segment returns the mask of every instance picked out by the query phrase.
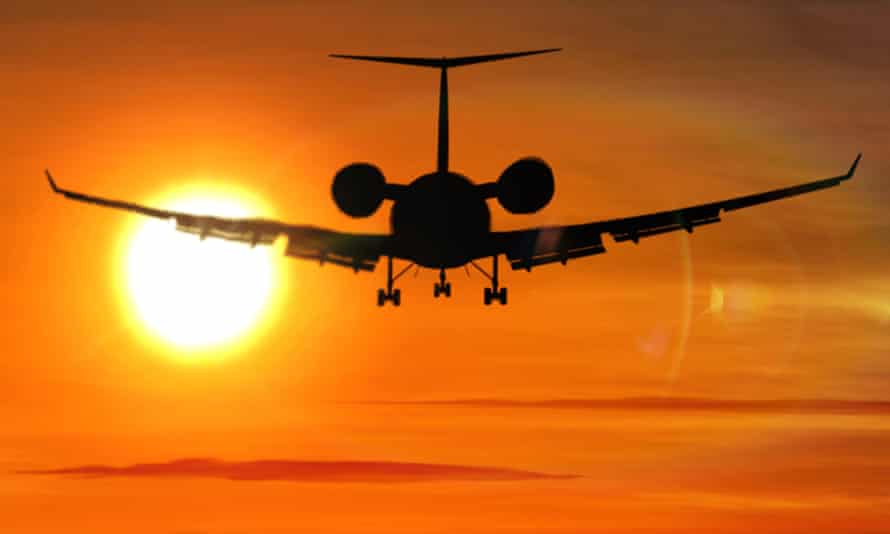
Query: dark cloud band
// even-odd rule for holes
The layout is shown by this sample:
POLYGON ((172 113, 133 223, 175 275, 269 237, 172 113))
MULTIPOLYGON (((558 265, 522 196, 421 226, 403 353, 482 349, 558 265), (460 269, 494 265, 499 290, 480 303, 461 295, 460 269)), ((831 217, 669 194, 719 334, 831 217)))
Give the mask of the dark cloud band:
POLYGON ((170 462, 134 464, 128 466, 88 465, 54 469, 19 471, 18 474, 53 475, 93 478, 124 477, 196 477, 248 481, 356 482, 387 483, 446 481, 506 481, 577 478, 573 475, 556 475, 513 469, 457 465, 401 462, 262 460, 235 462, 207 458, 176 459, 170 462))
POLYGON ((359 404, 433 406, 458 406, 488 408, 528 408, 549 409, 610 410, 688 412, 776 413, 837 414, 864 415, 890 415, 890 401, 869 401, 826 399, 748 400, 735 400, 700 398, 652 397, 638 397, 617 399, 557 399, 535 400, 497 399, 459 399, 404 401, 368 401, 359 404))

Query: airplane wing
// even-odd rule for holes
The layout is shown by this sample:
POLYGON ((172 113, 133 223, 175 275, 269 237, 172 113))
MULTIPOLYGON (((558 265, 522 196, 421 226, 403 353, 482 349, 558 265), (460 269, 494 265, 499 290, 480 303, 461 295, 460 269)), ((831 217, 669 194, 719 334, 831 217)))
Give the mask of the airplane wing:
POLYGON ((535 228, 524 230, 492 233, 491 255, 502 253, 506 255, 513 269, 530 269, 534 266, 557 262, 565 264, 568 260, 606 252, 601 236, 607 232, 616 242, 631 241, 638 243, 639 239, 678 230, 685 230, 691 233, 695 227, 720 222, 722 213, 836 186, 852 177, 861 158, 859 153, 846 174, 761 193, 678 209, 631 217, 607 220, 575 225, 535 228))
POLYGON ((252 246, 272 244, 279 235, 287 236, 286 256, 302 258, 344 266, 356 270, 373 271, 380 256, 390 254, 391 237, 386 235, 343 233, 305 225, 292 225, 272 220, 257 218, 227 218, 156 209, 132 203, 83 194, 58 187, 50 173, 45 171, 53 191, 69 199, 128 211, 164 220, 175 220, 176 230, 197 235, 202 239, 210 237, 246 243, 252 246))

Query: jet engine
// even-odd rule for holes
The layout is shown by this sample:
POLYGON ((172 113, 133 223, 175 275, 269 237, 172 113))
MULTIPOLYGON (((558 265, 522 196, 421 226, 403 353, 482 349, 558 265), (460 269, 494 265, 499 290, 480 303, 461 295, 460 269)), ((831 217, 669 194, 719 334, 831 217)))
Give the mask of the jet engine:
POLYGON ((519 160, 510 165, 501 175, 497 182, 497 198, 502 207, 512 214, 527 214, 535 212, 547 205, 554 195, 554 178, 551 168, 540 158, 528 157, 519 160))
POLYGON ((367 217, 373 214, 379 207, 384 199, 385 187, 385 178, 381 171, 374 165, 367 163, 352 163, 339 170, 335 175, 332 186, 332 194, 336 204, 341 211, 352 217, 367 217))

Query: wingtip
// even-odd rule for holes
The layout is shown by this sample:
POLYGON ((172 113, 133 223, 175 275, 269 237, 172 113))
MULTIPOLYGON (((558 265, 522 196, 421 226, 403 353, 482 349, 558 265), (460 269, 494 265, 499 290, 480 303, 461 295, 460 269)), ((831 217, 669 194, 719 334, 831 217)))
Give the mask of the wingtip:
POLYGON ((847 177, 845 178, 851 178, 854 174, 857 168, 862 156, 862 153, 859 153, 854 160, 848 172, 845 176, 847 177))
POLYGON ((54 179, 48 169, 45 169, 45 174, 47 178, 53 192, 58 193, 59 189, 56 184, 54 179))

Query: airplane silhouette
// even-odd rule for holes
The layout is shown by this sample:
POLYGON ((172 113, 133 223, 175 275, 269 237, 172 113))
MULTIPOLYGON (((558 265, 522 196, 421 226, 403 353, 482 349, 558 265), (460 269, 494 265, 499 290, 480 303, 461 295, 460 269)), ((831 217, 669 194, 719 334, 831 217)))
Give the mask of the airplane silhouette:
POLYGON ((271 244, 280 234, 287 237, 286 255, 349 267, 357 271, 373 271, 381 256, 387 259, 386 287, 378 290, 377 302, 380 307, 388 301, 399 307, 402 293, 393 284, 413 266, 439 270, 439 281, 434 284, 434 297, 451 297, 451 285, 446 278, 446 269, 471 265, 489 279, 491 286, 484 289, 484 304, 507 304, 507 288, 499 285, 498 256, 505 255, 512 269, 530 269, 540 265, 605 253, 602 236, 606 232, 617 242, 630 241, 638 243, 639 239, 682 229, 690 233, 696 227, 721 221, 721 213, 839 185, 852 177, 862 156, 858 154, 846 174, 756 194, 672 210, 574 225, 531 228, 514 231, 491 231, 488 199, 494 198, 511 214, 535 213, 549 203, 554 193, 554 177, 549 165, 537 157, 522 158, 510 165, 495 182, 477 184, 449 169, 448 68, 558 51, 547 49, 521 52, 449 58, 385 57, 334 54, 330 57, 436 68, 440 73, 437 169, 416 179, 408 185, 387 183, 382 172, 371 163, 358 162, 345 166, 336 173, 332 186, 333 198, 338 208, 351 217, 368 217, 386 200, 392 200, 390 235, 345 233, 306 225, 295 225, 259 218, 234 219, 161 210, 132 203, 92 196, 59 188, 47 169, 46 174, 53 191, 71 199, 135 212, 152 217, 175 220, 178 231, 248 243, 252 246, 271 244), (393 258, 411 262, 394 276, 393 258), (492 258, 491 272, 484 270, 476 261, 485 258, 492 258))

